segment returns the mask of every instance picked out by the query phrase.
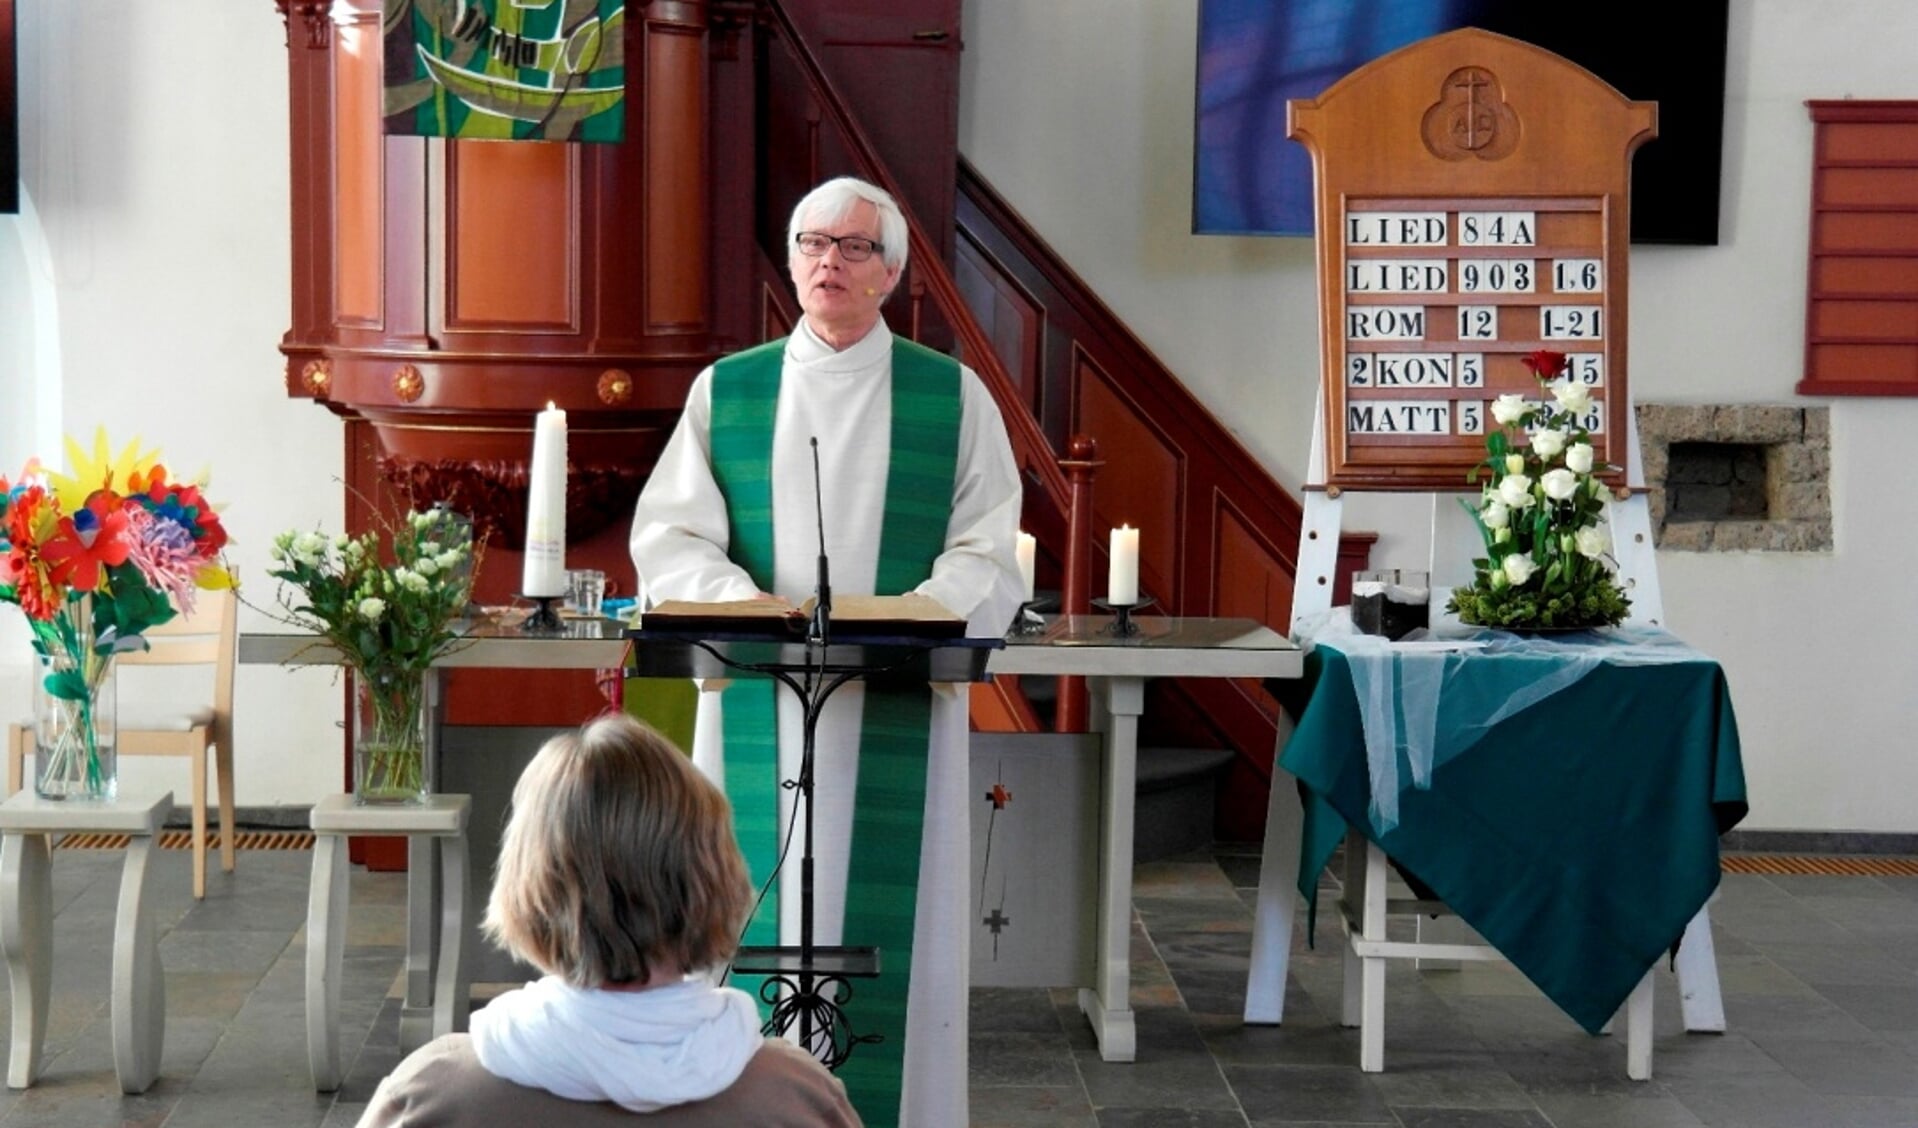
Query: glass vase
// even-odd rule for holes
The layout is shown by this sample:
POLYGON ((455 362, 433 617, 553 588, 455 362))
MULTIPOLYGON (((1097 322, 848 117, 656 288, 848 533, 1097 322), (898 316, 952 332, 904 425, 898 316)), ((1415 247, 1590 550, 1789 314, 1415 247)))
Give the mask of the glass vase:
POLYGON ((43 657, 34 688, 35 790, 40 797, 57 800, 111 801, 117 796, 117 690, 114 664, 111 659, 87 654, 76 660, 67 654, 43 657))
POLYGON ((431 766, 428 761, 426 672, 405 670, 355 671, 353 750, 355 802, 361 805, 419 805, 430 795, 431 766))

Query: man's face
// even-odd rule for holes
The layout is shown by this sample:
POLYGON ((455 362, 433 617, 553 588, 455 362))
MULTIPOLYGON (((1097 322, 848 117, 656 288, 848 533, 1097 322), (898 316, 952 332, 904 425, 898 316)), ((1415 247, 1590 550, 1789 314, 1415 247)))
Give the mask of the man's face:
MULTIPOLYGON (((877 251, 863 262, 849 261, 838 244, 833 244, 817 257, 806 255, 795 245, 789 249, 789 271, 805 316, 816 333, 834 348, 843 348, 864 337, 879 319, 879 309, 897 278, 897 271, 887 268, 883 254, 877 251)), ((810 216, 800 229, 834 237, 855 236, 878 242, 880 237, 877 208, 862 200, 842 219, 834 222, 810 216)))

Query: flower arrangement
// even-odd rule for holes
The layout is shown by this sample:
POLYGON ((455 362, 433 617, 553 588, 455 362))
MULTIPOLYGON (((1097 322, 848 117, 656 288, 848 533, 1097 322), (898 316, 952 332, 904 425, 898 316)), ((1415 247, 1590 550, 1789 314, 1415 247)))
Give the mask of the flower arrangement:
POLYGON ((1471 482, 1490 471, 1476 503, 1461 499, 1481 533, 1488 555, 1476 560, 1472 586, 1455 589, 1447 609, 1469 624, 1520 629, 1593 627, 1623 622, 1630 604, 1606 563, 1611 545, 1603 520, 1607 488, 1594 474, 1615 468, 1595 462, 1589 427, 1581 420, 1592 408, 1588 387, 1567 375, 1568 361, 1564 353, 1541 349, 1526 356, 1523 361, 1552 399, 1539 403, 1516 393, 1499 395, 1490 408, 1500 428, 1487 434, 1487 459, 1471 471, 1471 482), (1529 432, 1530 439, 1522 449, 1515 442, 1520 432, 1529 432))
POLYGON ((228 588, 235 583, 221 556, 228 537, 218 514, 201 492, 204 482, 175 481, 154 451, 143 451, 137 438, 114 454, 103 427, 97 431, 91 453, 70 437, 65 443, 73 474, 51 472, 32 458, 12 485, 0 479, 0 601, 16 604, 26 615, 43 668, 44 707, 36 717, 36 786, 43 794, 113 798, 116 785, 110 717, 101 715, 115 655, 146 647, 144 632, 194 608, 196 590, 228 588))
POLYGON ((456 625, 471 598, 475 554, 470 525, 445 509, 409 513, 388 530, 383 550, 379 530, 355 537, 296 531, 283 532, 273 542, 269 575, 283 582, 278 597, 287 622, 320 635, 339 652, 355 676, 362 712, 355 746, 356 794, 363 803, 415 802, 425 796, 429 783, 424 762, 424 695, 426 671, 460 638, 456 625))

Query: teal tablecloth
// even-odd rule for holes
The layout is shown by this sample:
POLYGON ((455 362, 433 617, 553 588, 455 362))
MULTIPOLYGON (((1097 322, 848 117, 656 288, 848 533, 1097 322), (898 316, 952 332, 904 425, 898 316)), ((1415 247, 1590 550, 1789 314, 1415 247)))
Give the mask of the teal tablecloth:
MULTIPOLYGON (((1313 907, 1319 876, 1350 825, 1379 843, 1408 876, 1428 887, 1583 1027, 1594 1032, 1611 1018, 1640 979, 1677 940, 1720 881, 1718 838, 1747 812, 1737 727, 1723 673, 1710 659, 1644 666, 1603 664, 1568 688, 1498 723, 1440 761, 1427 790, 1409 786, 1399 795, 1398 824, 1381 834, 1368 819, 1370 787, 1359 707, 1346 655, 1321 642, 1308 657, 1303 685, 1309 696, 1279 762, 1300 781, 1306 811, 1299 888, 1313 907)), ((1450 665, 1439 697, 1440 741, 1472 713, 1483 717, 1510 689, 1549 670, 1550 657, 1467 654, 1450 665)), ((1400 779, 1411 778, 1401 749, 1400 779)))

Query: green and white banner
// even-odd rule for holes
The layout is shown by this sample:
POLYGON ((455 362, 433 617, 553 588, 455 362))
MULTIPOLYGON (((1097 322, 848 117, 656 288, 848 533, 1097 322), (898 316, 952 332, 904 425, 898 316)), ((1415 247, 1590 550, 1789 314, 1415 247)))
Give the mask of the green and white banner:
POLYGON ((626 0, 386 0, 384 10, 384 115, 388 134, 500 140, 557 140, 618 143, 624 139, 624 41, 626 0))

